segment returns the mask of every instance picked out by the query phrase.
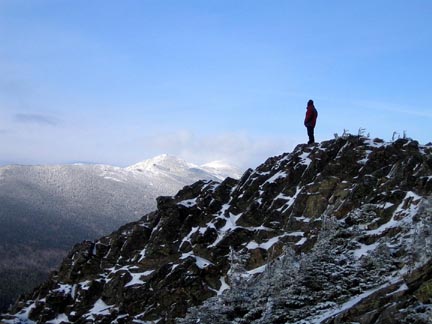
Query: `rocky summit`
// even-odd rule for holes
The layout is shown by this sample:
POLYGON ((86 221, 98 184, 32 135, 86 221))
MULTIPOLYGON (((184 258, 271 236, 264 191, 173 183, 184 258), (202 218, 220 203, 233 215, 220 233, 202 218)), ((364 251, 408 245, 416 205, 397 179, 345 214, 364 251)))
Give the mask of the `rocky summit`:
POLYGON ((432 145, 420 145, 414 140, 402 139, 389 143, 376 139, 349 136, 313 145, 298 145, 292 153, 271 158, 254 170, 247 170, 240 180, 227 179, 223 182, 201 181, 184 188, 173 197, 158 197, 157 210, 105 237, 76 245, 50 279, 28 295, 21 297, 7 314, 2 315, 2 323, 295 323, 432 323, 432 145))

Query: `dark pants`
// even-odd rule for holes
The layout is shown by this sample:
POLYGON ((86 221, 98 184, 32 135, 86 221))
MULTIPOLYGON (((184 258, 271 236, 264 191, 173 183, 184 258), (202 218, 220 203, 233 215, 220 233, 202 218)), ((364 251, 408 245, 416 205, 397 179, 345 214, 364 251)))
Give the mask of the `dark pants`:
POLYGON ((312 144, 315 143, 314 132, 314 127, 307 127, 307 132, 309 139, 308 144, 312 144))

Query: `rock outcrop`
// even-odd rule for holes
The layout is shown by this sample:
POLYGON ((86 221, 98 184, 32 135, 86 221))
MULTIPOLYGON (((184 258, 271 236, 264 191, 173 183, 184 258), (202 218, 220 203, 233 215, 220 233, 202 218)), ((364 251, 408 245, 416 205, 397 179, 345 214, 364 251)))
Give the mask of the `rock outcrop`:
POLYGON ((351 136, 311 146, 299 145, 292 153, 270 158, 255 170, 247 170, 240 180, 227 179, 221 183, 201 181, 185 188, 173 197, 159 197, 157 210, 109 235, 93 242, 87 241, 75 246, 57 272, 31 294, 22 297, 2 320, 6 323, 33 322, 44 323, 243 323, 430 323, 432 313, 432 146, 421 146, 415 141, 402 139, 392 143, 351 136))
POLYGON ((202 179, 221 181, 227 176, 238 178, 242 175, 232 166, 218 162, 211 162, 201 167, 169 155, 164 154, 125 168, 103 165, 84 164, 28 166, 20 165, 0 166, 0 313, 4 311, 17 299, 20 294, 29 292, 42 281, 47 279, 49 273, 57 267, 75 243, 87 239, 95 239, 111 232, 126 223, 138 220, 143 215, 154 210, 156 206, 156 198, 161 195, 173 195, 185 186, 202 179))

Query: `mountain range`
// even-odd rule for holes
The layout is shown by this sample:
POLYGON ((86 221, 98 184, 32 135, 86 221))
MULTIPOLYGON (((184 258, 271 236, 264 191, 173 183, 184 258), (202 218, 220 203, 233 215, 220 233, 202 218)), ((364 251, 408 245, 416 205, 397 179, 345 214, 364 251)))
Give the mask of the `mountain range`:
POLYGON ((200 181, 185 187, 173 196, 162 196, 157 199, 157 209, 138 220, 124 225, 109 235, 76 244, 58 269, 50 274, 49 280, 18 300, 8 313, 1 316, 2 323, 102 323, 259 324, 368 323, 385 324, 432 323, 432 145, 422 145, 411 139, 400 139, 389 143, 376 139, 348 135, 313 145, 298 145, 293 152, 270 158, 254 170, 248 169, 239 180, 228 178, 221 183, 210 180, 200 181))
POLYGON ((49 271, 56 267, 74 244, 85 239, 93 239, 109 233, 125 223, 138 220, 142 216, 156 208, 156 197, 163 195, 172 195, 186 185, 202 180, 222 181, 226 176, 239 177, 239 173, 235 168, 221 162, 213 162, 202 166, 198 166, 165 154, 125 168, 103 165, 93 165, 89 164, 28 166, 16 165, 0 167, 0 310, 4 310, 21 293, 27 291, 46 278, 49 271))

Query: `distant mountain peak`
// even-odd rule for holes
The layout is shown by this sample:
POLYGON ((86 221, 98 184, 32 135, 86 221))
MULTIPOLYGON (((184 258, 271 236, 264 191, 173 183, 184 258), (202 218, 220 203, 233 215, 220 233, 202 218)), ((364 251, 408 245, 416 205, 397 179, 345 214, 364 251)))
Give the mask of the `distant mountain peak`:
POLYGON ((242 175, 238 168, 230 165, 226 162, 220 160, 207 163, 200 166, 186 161, 180 158, 167 154, 161 154, 149 159, 137 163, 126 168, 125 170, 153 174, 164 174, 168 175, 172 173, 177 174, 188 173, 186 172, 196 173, 204 175, 207 174, 203 179, 211 177, 214 177, 214 179, 223 180, 227 177, 238 178, 242 175))
POLYGON ((61 260, 72 245, 85 239, 94 239, 111 232, 125 223, 136 220, 156 208, 156 198, 160 196, 173 195, 185 186, 200 180, 208 180, 222 181, 228 176, 232 177, 238 175, 225 168, 205 169, 168 154, 162 154, 136 164, 127 168, 95 163, 80 163, 56 165, 12 165, 0 167, 0 279, 0 312, 4 309, 23 292, 25 285, 29 290, 38 282, 35 273, 40 276, 48 274, 48 269, 61 260), (54 245, 58 248, 55 254, 50 252, 54 245), (23 284, 22 277, 28 278, 28 283, 23 284), (56 242, 51 245, 40 242, 56 242))
POLYGON ((173 171, 181 169, 182 170, 188 169, 196 167, 195 165, 184 160, 178 158, 174 156, 166 154, 162 154, 140 162, 126 168, 127 170, 134 171, 138 171, 157 172, 161 170, 169 171, 173 171))

